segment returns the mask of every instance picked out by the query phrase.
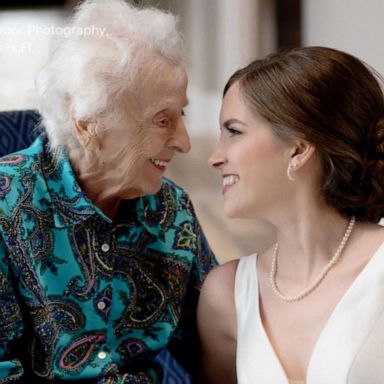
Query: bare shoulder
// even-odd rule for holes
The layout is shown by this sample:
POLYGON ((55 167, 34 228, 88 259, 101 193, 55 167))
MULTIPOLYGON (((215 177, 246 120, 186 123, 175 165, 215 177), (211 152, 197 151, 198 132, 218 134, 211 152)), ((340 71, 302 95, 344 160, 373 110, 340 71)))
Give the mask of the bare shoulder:
POLYGON ((240 260, 232 260, 213 269, 208 275, 204 283, 204 289, 209 290, 209 291, 213 288, 221 288, 227 291, 231 289, 234 285, 235 277, 238 264, 240 260))
POLYGON ((234 288, 236 272, 238 264, 238 260, 232 260, 213 269, 208 275, 204 282, 201 293, 201 303, 218 312, 231 310, 231 307, 234 302, 234 288))
POLYGON ((238 260, 234 260, 219 266, 212 270, 208 275, 203 285, 199 301, 197 318, 198 322, 199 334, 202 347, 203 366, 202 364, 203 378, 201 382, 208 383, 212 383, 231 384, 236 382, 236 373, 235 362, 237 330, 236 313, 234 299, 234 286, 238 260))
POLYGON ((366 249, 368 245, 368 251, 376 250, 380 245, 384 243, 384 226, 378 224, 370 223, 358 223, 356 230, 356 239, 355 243, 366 249))
POLYGON ((378 250, 384 242, 384 223, 383 221, 383 225, 375 224, 373 224, 371 231, 371 238, 368 239, 368 242, 374 244, 375 251, 376 250, 378 250))

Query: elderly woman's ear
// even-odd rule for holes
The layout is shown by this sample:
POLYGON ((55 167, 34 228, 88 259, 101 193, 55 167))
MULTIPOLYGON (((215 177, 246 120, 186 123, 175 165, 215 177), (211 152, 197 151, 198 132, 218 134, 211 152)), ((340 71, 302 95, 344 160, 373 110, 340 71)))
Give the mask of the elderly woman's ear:
POLYGON ((75 133, 80 145, 86 150, 93 150, 101 148, 101 142, 100 138, 97 133, 97 126, 98 126, 97 122, 84 120, 74 120, 74 129, 75 133))

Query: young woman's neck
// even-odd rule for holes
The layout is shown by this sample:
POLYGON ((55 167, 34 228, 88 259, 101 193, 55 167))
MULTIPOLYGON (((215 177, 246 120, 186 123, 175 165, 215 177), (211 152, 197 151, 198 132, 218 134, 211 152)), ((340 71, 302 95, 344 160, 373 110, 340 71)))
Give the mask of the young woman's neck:
POLYGON ((278 251, 279 273, 304 278, 311 276, 316 275, 334 255, 340 244, 349 224, 349 218, 344 217, 335 210, 323 203, 312 204, 303 205, 302 209, 296 209, 283 215, 273 223, 277 229, 277 240, 279 247, 278 251))

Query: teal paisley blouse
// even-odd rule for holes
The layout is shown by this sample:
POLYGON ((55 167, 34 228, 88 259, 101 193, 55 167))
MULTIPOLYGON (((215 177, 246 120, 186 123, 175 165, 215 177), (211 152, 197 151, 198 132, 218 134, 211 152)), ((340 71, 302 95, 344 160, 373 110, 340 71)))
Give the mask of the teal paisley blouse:
POLYGON ((187 194, 166 178, 158 194, 122 202, 114 223, 86 197, 76 181, 64 147, 52 152, 48 150, 46 140, 40 136, 29 148, 0 159, 0 382, 36 383, 70 381, 78 383, 161 383, 162 371, 153 358, 166 345, 187 369, 193 365, 193 352, 196 345, 196 307, 200 287, 206 275, 217 263, 202 232, 187 194))

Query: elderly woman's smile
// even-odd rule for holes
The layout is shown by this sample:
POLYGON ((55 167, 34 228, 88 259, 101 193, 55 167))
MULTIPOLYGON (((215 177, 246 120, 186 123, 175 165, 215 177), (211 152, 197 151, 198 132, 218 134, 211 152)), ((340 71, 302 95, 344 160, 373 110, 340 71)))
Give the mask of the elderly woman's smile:
POLYGON ((153 159, 149 160, 154 164, 155 167, 161 171, 163 171, 165 170, 167 165, 169 164, 171 160, 164 160, 153 159))

